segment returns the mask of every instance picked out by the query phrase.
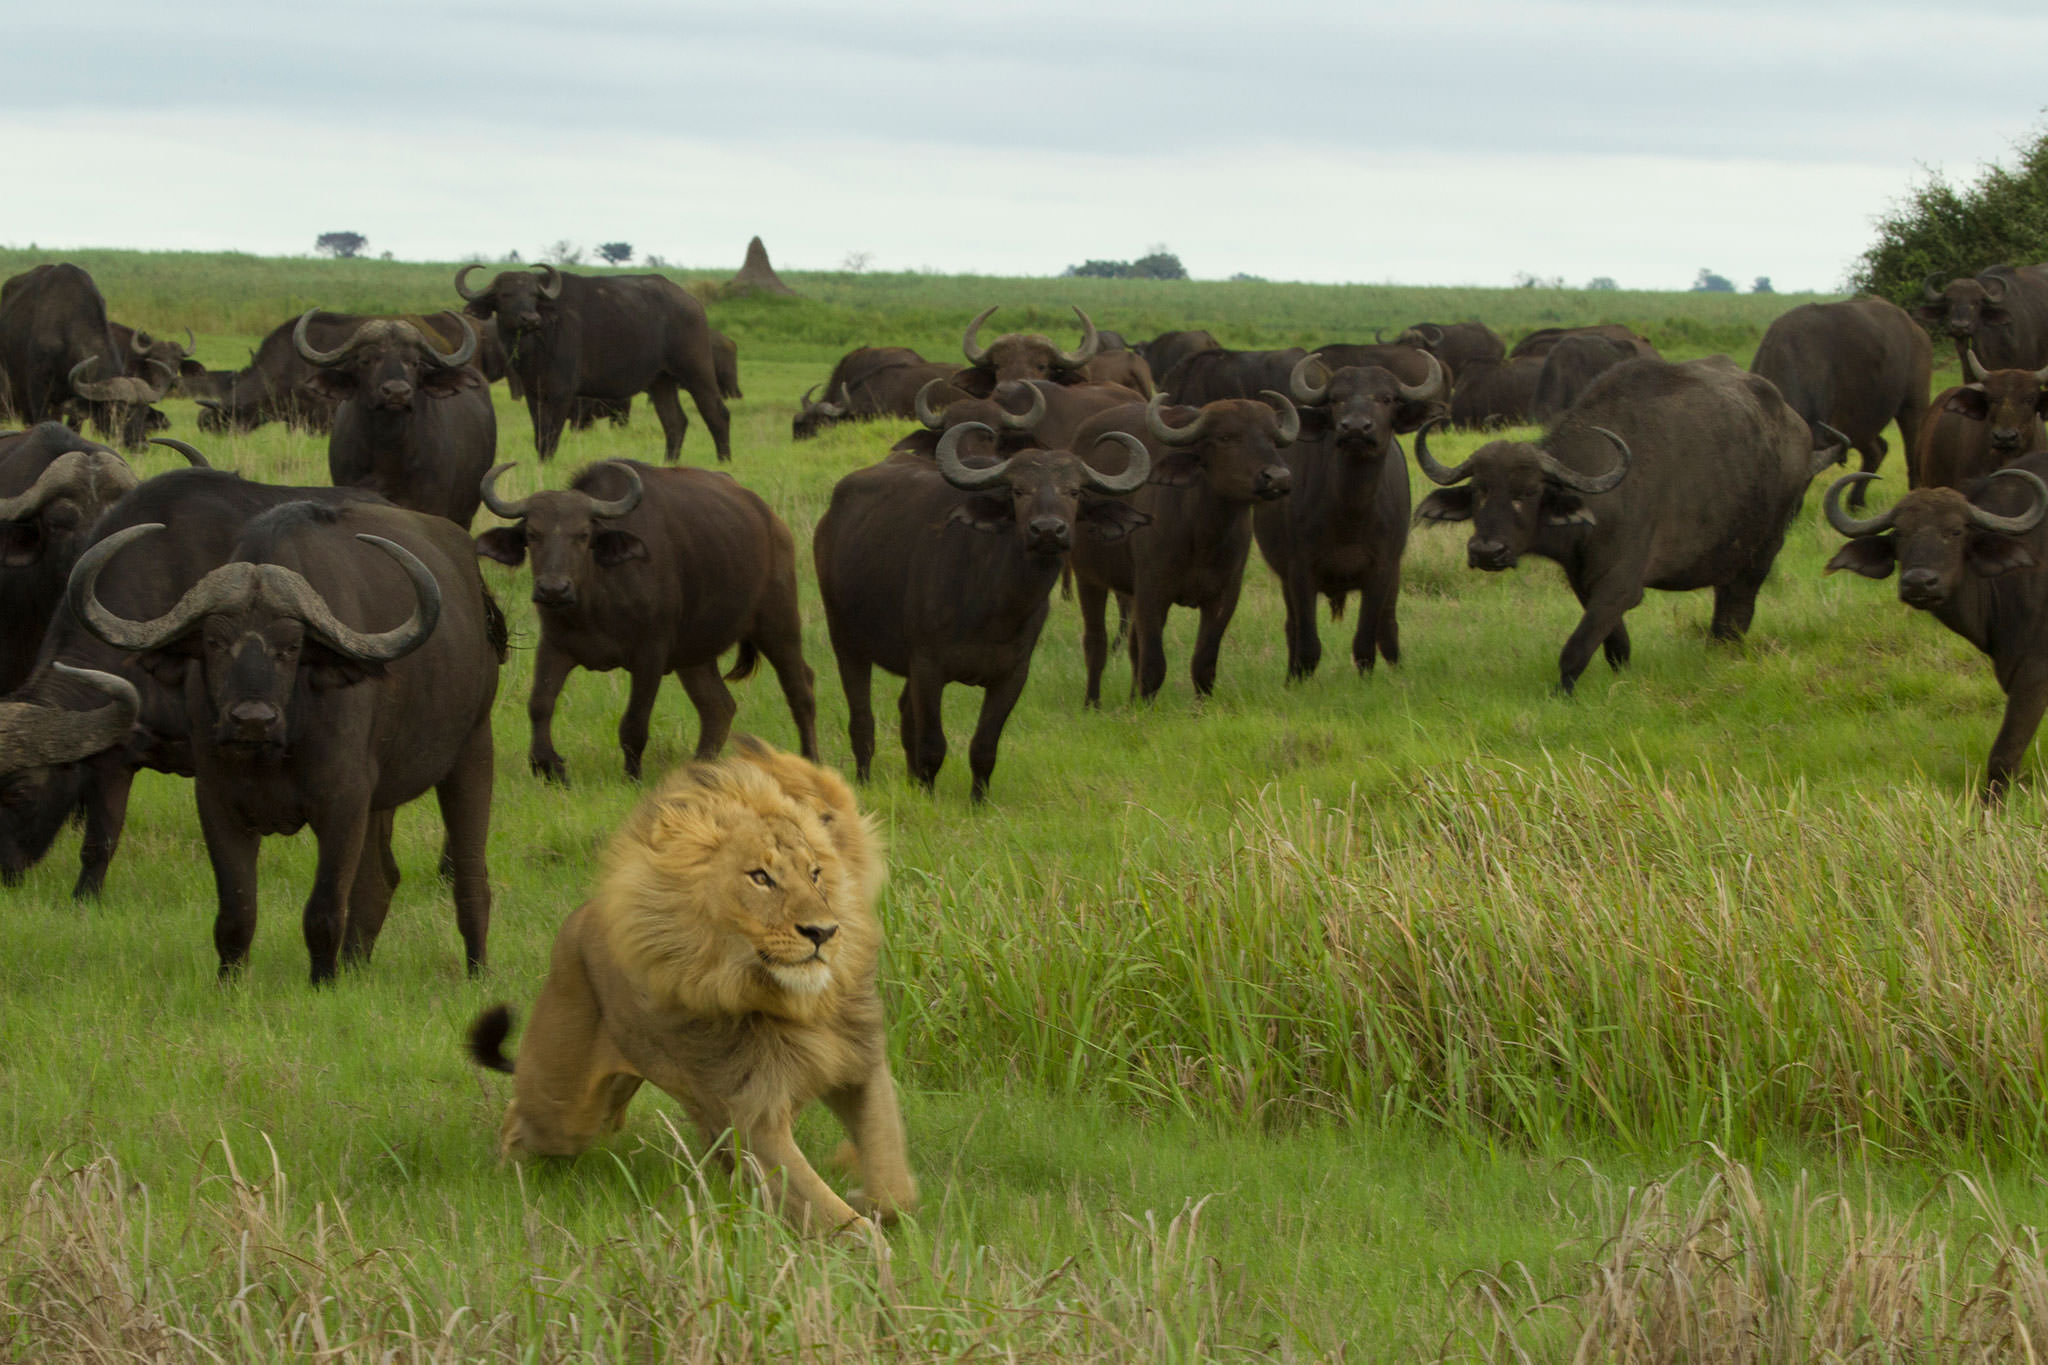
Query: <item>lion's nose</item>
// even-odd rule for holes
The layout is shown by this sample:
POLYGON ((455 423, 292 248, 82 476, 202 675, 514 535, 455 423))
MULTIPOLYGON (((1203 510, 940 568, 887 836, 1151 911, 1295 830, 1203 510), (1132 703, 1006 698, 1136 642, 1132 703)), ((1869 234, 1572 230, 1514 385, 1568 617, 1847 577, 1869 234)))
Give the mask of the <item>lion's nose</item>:
POLYGON ((797 925, 798 932, 816 946, 822 946, 837 934, 838 925, 797 925))

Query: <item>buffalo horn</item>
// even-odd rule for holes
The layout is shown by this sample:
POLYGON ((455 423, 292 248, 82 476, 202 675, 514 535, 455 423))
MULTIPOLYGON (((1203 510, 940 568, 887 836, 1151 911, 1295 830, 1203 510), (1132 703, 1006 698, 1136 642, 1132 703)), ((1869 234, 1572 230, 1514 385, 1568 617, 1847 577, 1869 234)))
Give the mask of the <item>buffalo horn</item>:
POLYGON ((1975 355, 1973 346, 1966 345, 1964 351, 1964 371, 1967 378, 1975 385, 1980 385, 1989 377, 1989 373, 1975 355))
POLYGON ((102 482, 119 485, 122 492, 135 486, 137 479, 123 460, 100 451, 75 450, 63 453, 47 465, 30 488, 18 494, 0 500, 0 522, 22 521, 34 516, 50 501, 64 494, 90 490, 102 482))
POLYGON ((464 341, 454 353, 444 354, 436 348, 429 332, 420 332, 422 346, 439 365, 448 368, 457 368, 467 363, 475 354, 478 344, 478 336, 468 319, 459 315, 454 315, 463 332, 464 341))
POLYGON ((2005 278, 1997 272, 2000 267, 1993 266, 1980 273, 1977 278, 1980 286, 1984 291, 1986 301, 1994 305, 2002 303, 2007 293, 2007 286, 2005 278))
POLYGON ((540 286, 540 292, 545 299, 554 300, 560 297, 563 287, 563 279, 560 271, 550 264, 539 264, 534 269, 546 271, 546 277, 540 286))
POLYGON ((1030 404, 1024 413, 1013 413, 1004 406, 999 398, 992 394, 992 399, 1001 411, 1000 422, 1005 429, 1030 431, 1035 429, 1043 419, 1047 410, 1047 402, 1043 393, 1035 384, 1024 382, 1019 385, 1029 396, 1030 404))
POLYGON ((963 337, 963 352, 970 365, 978 367, 984 366, 988 358, 988 350, 976 348, 975 342, 979 327, 996 311, 999 305, 992 305, 976 316, 970 323, 963 337))
POLYGON ((480 486, 481 500, 494 515, 510 520, 519 520, 526 516, 530 503, 530 498, 509 502, 502 500, 496 492, 497 481, 504 472, 514 467, 514 462, 505 462, 493 466, 484 477, 480 486))
POLYGON ((630 464, 613 459, 604 463, 616 469, 626 478, 628 485, 626 492, 616 499, 607 501, 598 499, 588 494, 580 494, 590 503, 590 515, 595 518, 616 518, 626 515, 639 505, 644 495, 644 484, 638 472, 630 464))
POLYGON ((1438 485, 1449 486, 1463 481, 1470 473, 1471 459, 1466 460, 1454 468, 1447 468, 1433 458, 1427 447, 1427 436, 1431 429, 1449 422, 1448 416, 1437 416, 1424 423, 1416 432, 1416 459, 1424 474, 1438 485))
POLYGON ((1444 374, 1441 364, 1431 352, 1421 351, 1430 368, 1429 378, 1420 386, 1411 386, 1395 377, 1403 399, 1410 402, 1423 402, 1435 400, 1440 397, 1444 386, 1444 374))
POLYGON ((89 381, 84 377, 98 365, 99 356, 91 355, 78 362, 68 373, 67 382, 75 394, 84 399, 95 402, 115 401, 112 381, 89 381))
POLYGON ((1937 270, 1928 274, 1923 281, 1923 300, 1928 303, 1939 303, 1945 301, 1945 292, 1937 286, 1937 282, 1946 279, 1946 272, 1937 270))
POLYGON ((467 286, 466 281, 470 272, 484 268, 480 264, 472 263, 459 269, 454 280, 454 287, 459 296, 466 301, 473 302, 482 298, 490 291, 473 289, 467 286))
POLYGON ((131 333, 131 352, 138 357, 146 356, 154 341, 145 330, 137 329, 131 333))
POLYGON ((919 421, 929 429, 940 430, 944 425, 943 411, 932 406, 931 396, 935 388, 945 385, 948 381, 942 376, 933 378, 920 388, 914 398, 915 413, 919 421))
POLYGON ((1196 419, 1185 427, 1175 428, 1168 425, 1163 418, 1163 409, 1169 400, 1169 395, 1159 391, 1147 403, 1145 417, 1148 431, 1163 444, 1174 447, 1191 445, 1200 439, 1210 420, 1210 413, 1205 409, 1200 411, 1196 419))
POLYGON ((276 565, 254 566, 266 585, 288 610, 339 652, 358 662, 391 662, 424 644, 438 623, 442 605, 441 589, 429 568, 404 547, 381 536, 359 533, 356 540, 375 546, 394 559, 412 582, 417 600, 412 616, 398 626, 382 632, 361 632, 340 622, 323 596, 302 576, 276 565))
POLYGON ((185 329, 187 333, 187 345, 183 349, 182 358, 190 358, 196 351, 196 339, 189 326, 185 329))
POLYGON ((1097 442, 1098 451, 1105 443, 1119 444, 1125 447, 1128 457, 1124 472, 1119 475, 1106 475, 1088 466, 1087 475, 1089 486, 1104 493, 1121 494, 1132 492, 1144 484, 1150 473, 1150 455, 1142 441, 1130 434, 1116 431, 1102 433, 1097 442))
POLYGON ((1274 406, 1278 440, 1281 445, 1292 444, 1299 436, 1301 428, 1300 415, 1293 402, 1284 394, 1274 390, 1261 390, 1261 396, 1274 406))
POLYGON ((1897 506, 1891 508, 1868 520, 1857 520, 1849 516, 1840 505, 1841 494, 1847 489, 1861 483, 1877 479, 1881 476, 1869 472, 1859 471, 1846 474, 1832 483, 1824 496, 1823 509, 1829 523, 1844 536, 1856 538, 1878 534, 1891 528, 1897 515, 1897 506))
POLYGON ((170 449, 184 457, 192 467, 206 469, 211 467, 210 463, 204 455, 193 446, 175 438, 151 437, 149 443, 170 449))
POLYGON ((1081 346, 1074 352, 1057 352, 1059 366, 1068 369, 1078 369, 1094 358, 1100 348, 1100 340, 1097 330, 1088 315, 1075 305, 1073 310, 1082 323, 1085 333, 1081 346))
POLYGON ((1539 450, 1539 463, 1546 476, 1565 487, 1584 494, 1606 493, 1620 483, 1627 473, 1632 457, 1631 449, 1619 435, 1603 427, 1592 426, 1586 429, 1599 433, 1615 446, 1619 457, 1616 466, 1605 474, 1589 476, 1562 464, 1546 451, 1539 450))
POLYGON ((140 697, 133 684, 117 675, 98 670, 82 669, 54 660, 53 669, 109 696, 114 704, 83 712, 23 703, 0 703, 0 776, 36 767, 75 762, 112 747, 126 738, 140 709, 140 697))
POLYGON ((339 347, 331 351, 320 351, 312 346, 308 334, 310 320, 317 309, 308 309, 299 319, 294 329, 293 336, 294 345, 300 355, 310 363, 319 366, 333 365, 345 357, 354 346, 365 324, 359 324, 339 347))
POLYGON ((1445 334, 1441 327, 1434 324, 1425 323, 1420 325, 1415 329, 1427 344, 1431 346, 1437 346, 1443 343, 1445 334))
POLYGON ((2035 502, 2029 511, 2018 516, 2004 516, 1986 511, 1972 502, 1969 506, 1971 520, 1978 526, 1988 530, 2010 535, 2024 534, 2039 525, 2048 512, 2048 485, 2030 471, 2009 467, 1996 470, 1986 481, 1986 485, 1999 477, 2011 477, 2023 480, 2032 487, 2035 502))
POLYGON ((151 357, 146 363, 162 371, 165 377, 159 385, 149 386, 146 381, 140 381, 149 389, 147 401, 152 403, 161 399, 178 380, 178 373, 175 368, 160 360, 151 357))
POLYGON ((107 562, 127 544, 165 529, 163 522, 150 522, 128 527, 107 536, 86 550, 74 564, 67 585, 67 598, 74 615, 99 638, 118 648, 138 652, 153 649, 182 635, 230 593, 245 586, 255 566, 241 563, 218 567, 187 590, 169 611, 152 620, 140 622, 117 616, 100 603, 96 595, 96 581, 107 562))
POLYGON ((1298 362, 1290 373, 1289 388, 1292 396, 1297 402, 1307 405, 1314 405, 1322 402, 1327 396, 1331 373, 1318 352, 1306 355, 1298 362), (1320 379, 1311 379, 1311 365, 1320 371, 1320 379))
POLYGON ((990 467, 969 469, 961 461, 956 447, 968 432, 978 432, 993 437, 993 429, 982 423, 966 421, 949 428, 940 439, 936 451, 936 458, 941 473, 948 483, 965 491, 977 491, 1006 486, 1010 459, 1004 459, 990 467))

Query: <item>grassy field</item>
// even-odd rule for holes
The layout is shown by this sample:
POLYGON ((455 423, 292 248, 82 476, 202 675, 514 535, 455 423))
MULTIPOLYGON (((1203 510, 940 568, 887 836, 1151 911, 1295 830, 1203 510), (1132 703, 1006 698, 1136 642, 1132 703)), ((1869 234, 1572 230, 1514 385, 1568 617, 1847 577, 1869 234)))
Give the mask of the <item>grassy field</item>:
MULTIPOLYGON (((1578 612, 1554 567, 1472 574, 1455 529, 1415 533, 1402 603, 1404 665, 1362 680, 1340 663, 1289 687, 1274 580, 1256 560, 1211 699, 1190 695, 1186 612, 1169 632, 1170 682, 1152 706, 1130 704, 1115 660, 1099 714, 1082 711, 1078 613, 1057 601, 984 808, 969 805, 963 748, 980 694, 955 688, 945 710, 954 753, 931 796, 909 784, 889 725, 867 793, 893 845, 885 983, 923 1213, 896 1231, 801 1243, 692 1155, 698 1144, 665 1098, 643 1095, 619 1138, 576 1162, 502 1169, 492 1149, 508 1085, 463 1061, 460 1032, 485 1003, 532 1000, 555 925, 589 885, 592 854, 635 799, 613 742, 624 678, 574 674, 555 725, 575 786, 547 789, 524 770, 533 619, 524 576, 487 566, 518 646, 501 684, 491 976, 464 980, 429 807, 400 813, 401 890, 372 966, 314 994, 296 924, 313 862, 309 837, 266 844, 260 935, 244 982, 213 985, 212 888, 186 782, 146 773, 103 902, 72 905, 73 837, 0 910, 0 1359, 1473 1359, 1753 1360, 2004 1357, 2048 1334, 2041 1149, 2048 1136, 2048 836, 2038 767, 1991 813, 1971 801, 2002 701, 1984 663, 1883 585, 1819 573, 1836 544, 1811 497, 1740 648, 1710 643, 1704 595, 1653 596, 1632 615, 1633 670, 1589 669, 1573 701, 1554 698, 1555 657, 1578 612)), ((1485 317, 1509 333, 1565 321, 1628 320, 1676 356, 1747 351, 1785 298, 793 275, 804 299, 711 302, 743 351, 732 470, 787 518, 803 548, 836 478, 881 456, 898 427, 842 428, 800 447, 787 440, 794 400, 848 344, 897 342, 948 355, 972 311, 1055 329, 1069 300, 1134 336, 1195 324, 1247 345, 1353 338, 1423 318, 1485 317)), ((409 309, 449 303, 448 266, 79 253, 121 318, 166 331, 190 323, 216 365, 303 306, 409 309)), ((517 487, 559 486, 586 461, 658 452, 652 416, 572 437, 545 470, 501 390, 500 443, 517 487)), ((177 400, 172 431, 254 478, 324 482, 324 441, 280 430, 208 442, 177 400)), ((804 610, 827 760, 846 762, 845 714, 813 587, 804 610)), ((767 673, 739 689, 740 727, 788 745, 794 732, 767 673)), ((688 755, 695 721, 672 686, 657 708, 650 772, 688 755)), ((820 1155, 836 1137, 816 1114, 800 1133, 820 1155)), ((683 458, 710 462, 695 420, 683 458)))

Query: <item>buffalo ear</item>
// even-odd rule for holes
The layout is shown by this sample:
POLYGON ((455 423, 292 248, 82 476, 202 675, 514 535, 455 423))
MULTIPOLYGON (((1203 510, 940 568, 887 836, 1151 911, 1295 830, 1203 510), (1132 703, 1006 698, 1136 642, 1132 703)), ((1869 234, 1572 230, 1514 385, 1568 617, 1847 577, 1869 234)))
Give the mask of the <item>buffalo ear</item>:
POLYGON ((352 686, 369 679, 383 676, 386 667, 382 663, 359 660, 340 654, 309 638, 301 652, 300 665, 309 689, 317 693, 352 686))
POLYGON ((1473 491, 1469 484, 1435 490, 1419 504, 1414 514, 1414 522, 1454 522, 1470 520, 1473 514, 1473 491))
POLYGON ((1948 306, 1945 301, 1940 303, 1924 303, 1913 308, 1913 315, 1922 321, 1931 324, 1939 324, 1945 321, 1948 313, 1948 306))
POLYGON ((1988 417, 1988 395, 1985 390, 1972 386, 1963 386, 1952 392, 1943 403, 1941 411, 1984 422, 1988 417))
POLYGON ((952 510, 948 518, 948 522, 959 522, 979 531, 990 532, 1003 532, 1014 528, 1014 510, 1011 500, 1007 497, 980 494, 972 497, 952 510))
POLYGON ((2043 389, 2037 398, 2036 407, 2037 415, 2048 418, 2048 389, 2043 389))
POLYGON ((1300 422, 1300 434, 1297 440, 1311 440, 1327 436, 1333 427, 1328 409, 1324 406, 1297 405, 1300 422))
POLYGON ((475 388, 483 383, 481 375, 475 369, 465 366, 435 369, 422 376, 420 389, 431 397, 448 397, 467 389, 475 388))
POLYGON ((9 567, 23 567, 36 562, 42 556, 43 538, 40 522, 31 520, 0 523, 0 564, 9 567))
POLYGON ((303 383, 303 387, 322 398, 337 403, 346 401, 356 395, 357 387, 354 375, 348 372, 318 367, 303 383))
POLYGON ((1585 505, 1583 497, 1574 491, 1547 485, 1541 499, 1540 508, 1546 523, 1553 526, 1584 525, 1596 524, 1596 517, 1585 505))
POLYGON ((2024 541, 2017 537, 1993 532, 1984 532, 1971 535, 1965 553, 1965 561, 1971 572, 1981 577, 1990 578, 2021 569, 2033 567, 2037 561, 2024 541))
POLYGON ((1440 416, 1448 417, 1448 406, 1438 401, 1432 400, 1424 402, 1402 402, 1397 405, 1394 417, 1394 429, 1397 434, 1410 434, 1429 421, 1440 416))
POLYGON ((203 364, 189 357, 185 357, 180 360, 178 368, 181 378, 203 378, 209 373, 203 364))
POLYGON ((634 533, 616 529, 604 529, 596 532, 592 537, 591 548, 593 559, 600 568, 612 568, 632 560, 649 559, 649 551, 645 542, 634 533))
POLYGON ((2011 312, 2003 306, 1987 304, 1980 305, 1978 317, 1983 321, 1996 325, 2005 323, 2011 319, 2011 312))
POLYGON ((958 372, 948 381, 969 398, 986 399, 991 397, 997 383, 993 372, 977 367, 969 367, 958 372))
POLYGON ((1883 534, 1856 538, 1847 542, 1825 565, 1824 572, 1831 573, 1845 569, 1872 579, 1883 579, 1891 575, 1895 566, 1895 546, 1892 536, 1883 534))
POLYGON ((475 537, 477 554, 511 567, 517 567, 525 561, 527 548, 524 525, 513 525, 491 529, 475 537))
POLYGON ((487 320, 492 316, 495 305, 494 296, 487 292, 478 298, 467 302, 461 311, 470 317, 487 320))
POLYGON ((1119 500, 1107 498, 1087 498, 1082 500, 1077 518, 1092 534, 1105 543, 1118 541, 1152 521, 1150 515, 1119 500))
POLYGON ((1202 464, 1198 457, 1186 451, 1176 451, 1153 464, 1147 483, 1173 487, 1184 487, 1194 483, 1202 474, 1202 464))

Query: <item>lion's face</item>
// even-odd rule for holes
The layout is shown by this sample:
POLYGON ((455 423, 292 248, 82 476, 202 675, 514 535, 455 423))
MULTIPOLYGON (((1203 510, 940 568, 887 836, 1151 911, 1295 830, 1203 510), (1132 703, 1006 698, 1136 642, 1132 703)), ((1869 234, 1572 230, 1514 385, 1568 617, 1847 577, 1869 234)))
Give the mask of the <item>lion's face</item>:
POLYGON ((790 753, 779 751, 748 735, 735 738, 734 757, 758 766, 771 775, 787 794, 811 808, 828 829, 852 884, 864 903, 872 904, 887 873, 882 843, 873 821, 859 810, 853 791, 838 772, 790 753))

